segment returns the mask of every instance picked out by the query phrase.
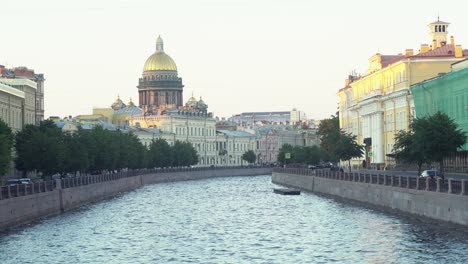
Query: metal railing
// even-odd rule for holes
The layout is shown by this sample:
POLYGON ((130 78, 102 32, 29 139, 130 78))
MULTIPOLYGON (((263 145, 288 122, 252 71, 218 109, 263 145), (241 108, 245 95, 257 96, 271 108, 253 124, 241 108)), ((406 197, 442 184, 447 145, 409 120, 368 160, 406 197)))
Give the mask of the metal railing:
POLYGON ((381 174, 371 174, 356 172, 345 172, 326 170, 316 170, 297 168, 274 168, 272 172, 311 176, 336 180, 349 181, 360 183, 364 183, 376 185, 383 185, 395 188, 404 188, 424 191, 439 192, 458 195, 468 195, 468 180, 441 179, 423 178, 416 177, 381 174))
POLYGON ((32 183, 30 184, 21 184, 0 186, 0 200, 8 199, 16 197, 31 195, 31 194, 48 192, 57 189, 56 183, 60 183, 60 188, 64 189, 110 181, 131 177, 150 174, 170 173, 177 172, 209 171, 212 170, 239 169, 269 168, 269 166, 224 166, 222 167, 208 167, 186 168, 171 168, 151 169, 129 170, 123 170, 116 172, 110 172, 94 175, 86 175, 77 177, 63 178, 60 180, 52 180, 32 183))

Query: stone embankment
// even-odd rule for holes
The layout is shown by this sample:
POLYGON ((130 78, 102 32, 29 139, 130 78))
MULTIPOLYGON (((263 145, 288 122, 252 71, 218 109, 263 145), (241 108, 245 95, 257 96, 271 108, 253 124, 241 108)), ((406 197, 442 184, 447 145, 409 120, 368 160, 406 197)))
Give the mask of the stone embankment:
POLYGON ((462 180, 447 180, 426 178, 422 179, 415 177, 378 174, 346 173, 321 170, 314 171, 306 169, 284 168, 274 168, 272 175, 272 182, 284 186, 302 189, 308 191, 357 201, 388 209, 395 210, 417 216, 468 226, 468 181, 462 180))
POLYGON ((14 225, 32 221, 44 216, 62 212, 90 202, 97 201, 124 192, 133 190, 147 184, 178 181, 195 180, 207 178, 237 176, 269 175, 272 171, 271 167, 219 167, 215 168, 174 169, 152 170, 127 171, 111 174, 94 175, 28 184, 9 186, 0 186, 0 231, 14 225))

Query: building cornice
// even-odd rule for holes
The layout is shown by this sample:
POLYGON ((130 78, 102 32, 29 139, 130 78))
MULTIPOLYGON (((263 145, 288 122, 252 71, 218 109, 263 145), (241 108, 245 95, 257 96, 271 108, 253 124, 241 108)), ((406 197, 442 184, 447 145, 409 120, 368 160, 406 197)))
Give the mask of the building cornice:
POLYGON ((25 97, 25 93, 22 91, 14 88, 6 84, 4 84, 0 82, 0 91, 4 92, 8 94, 16 96, 24 99, 25 97))

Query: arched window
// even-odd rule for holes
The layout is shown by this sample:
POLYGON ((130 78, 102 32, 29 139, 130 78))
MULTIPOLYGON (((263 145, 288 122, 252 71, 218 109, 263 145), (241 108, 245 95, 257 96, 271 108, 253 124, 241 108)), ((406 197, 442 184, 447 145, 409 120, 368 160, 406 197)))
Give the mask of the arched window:
POLYGON ((442 27, 442 32, 446 32, 445 31, 446 26, 444 24, 442 27))

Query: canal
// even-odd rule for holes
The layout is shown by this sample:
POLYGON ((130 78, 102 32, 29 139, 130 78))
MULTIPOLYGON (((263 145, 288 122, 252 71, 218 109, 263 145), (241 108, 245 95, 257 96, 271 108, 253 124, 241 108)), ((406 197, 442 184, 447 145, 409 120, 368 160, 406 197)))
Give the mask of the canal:
POLYGON ((274 194, 270 176, 222 178, 150 185, 114 198, 90 205, 56 216, 51 216, 29 225, 16 228, 0 234, 0 264, 17 263, 331 263, 461 263, 468 260, 467 239, 466 232, 435 223, 425 223, 405 217, 385 213, 349 203, 341 203, 334 200, 306 193, 296 196, 285 196, 274 194))

